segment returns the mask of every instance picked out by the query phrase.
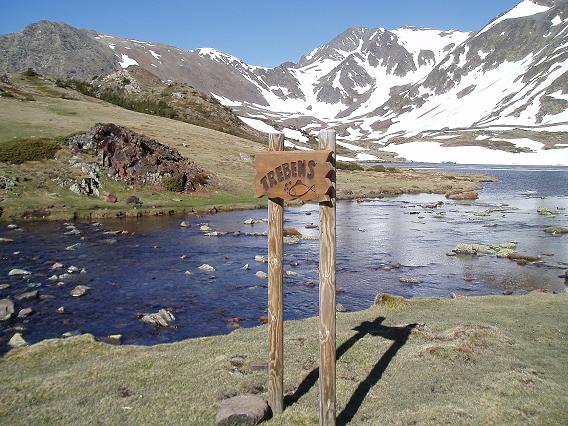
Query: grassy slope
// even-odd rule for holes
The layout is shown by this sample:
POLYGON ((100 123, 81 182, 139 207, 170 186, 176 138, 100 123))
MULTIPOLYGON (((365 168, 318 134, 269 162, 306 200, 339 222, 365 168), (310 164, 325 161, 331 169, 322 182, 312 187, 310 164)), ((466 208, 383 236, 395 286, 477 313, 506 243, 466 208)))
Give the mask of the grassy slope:
MULTIPOLYGON (((24 92, 33 96, 35 102, 0 97, 0 143, 15 138, 37 138, 62 136, 86 130, 98 122, 111 122, 129 127, 176 148, 184 155, 214 174, 220 184, 215 190, 196 195, 184 196, 156 191, 148 188, 131 188, 108 179, 103 180, 103 190, 112 192, 122 201, 130 193, 139 196, 144 203, 143 208, 136 210, 120 202, 113 206, 96 199, 77 195, 54 184, 51 179, 66 166, 64 174, 73 173, 65 161, 69 153, 61 151, 60 161, 31 162, 23 165, 14 166, 0 163, 0 175, 27 177, 32 179, 20 185, 16 191, 0 193, 4 210, 3 220, 20 218, 24 211, 50 208, 51 218, 71 218, 75 212, 80 216, 114 216, 118 212, 129 214, 165 212, 171 209, 179 210, 204 209, 214 205, 228 208, 261 206, 266 201, 255 199, 253 191, 254 171, 252 163, 240 160, 240 153, 251 155, 266 148, 260 144, 205 128, 170 119, 133 112, 69 90, 57 87, 47 79, 13 76, 16 86, 24 92)), ((409 171, 399 174, 371 172, 355 172, 340 170, 338 174, 338 197, 345 198, 399 194, 403 192, 430 192, 443 193, 479 189, 478 177, 467 175, 461 176, 421 171, 409 171)))
MULTIPOLYGON (((338 315, 338 339, 337 393, 339 420, 374 424, 514 424, 523 423, 566 424, 568 420, 568 328, 568 295, 533 294, 513 297, 477 297, 453 299, 417 299, 401 304, 384 305, 360 312, 338 315), (366 329, 360 324, 385 317, 381 325, 366 329), (404 326, 418 323, 404 344, 404 326), (365 329, 368 333, 353 331, 356 327, 365 329), (394 347, 392 337, 401 344, 394 347)), ((230 358, 237 355, 245 356, 248 363, 264 362, 267 356, 267 326, 252 329, 241 329, 228 336, 209 337, 150 347, 126 346, 118 347, 95 342, 87 335, 66 340, 52 340, 11 352, 0 361, 2 397, 0 401, 0 417, 8 424, 212 424, 218 404, 224 397, 247 392, 257 392, 266 397, 267 371, 252 371, 247 363, 239 369, 231 367, 230 358)), ((309 380, 297 391, 299 385, 318 364, 317 318, 285 323, 285 391, 299 396, 298 401, 286 409, 282 417, 272 420, 270 424, 317 424, 318 384, 309 380)))

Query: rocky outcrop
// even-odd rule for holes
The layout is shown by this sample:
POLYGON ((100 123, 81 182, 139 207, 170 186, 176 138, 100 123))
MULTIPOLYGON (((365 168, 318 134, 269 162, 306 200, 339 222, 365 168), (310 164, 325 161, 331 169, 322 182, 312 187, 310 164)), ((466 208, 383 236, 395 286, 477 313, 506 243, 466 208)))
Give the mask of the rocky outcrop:
POLYGON ((96 153, 97 165, 115 180, 123 181, 131 185, 137 184, 161 186, 168 190, 179 192, 192 192, 209 184, 210 177, 206 172, 184 157, 176 150, 144 135, 135 132, 127 128, 110 123, 96 125, 84 134, 72 136, 68 140, 70 148, 75 152, 85 152, 96 153))

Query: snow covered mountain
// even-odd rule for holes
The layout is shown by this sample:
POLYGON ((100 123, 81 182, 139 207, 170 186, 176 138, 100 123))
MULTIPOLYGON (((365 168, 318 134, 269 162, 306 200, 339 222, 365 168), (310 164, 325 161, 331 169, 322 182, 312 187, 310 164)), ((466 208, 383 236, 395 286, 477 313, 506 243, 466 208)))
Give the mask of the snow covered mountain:
POLYGON ((291 146, 306 149, 311 148, 309 136, 326 127, 336 127, 344 154, 359 159, 393 158, 397 154, 412 160, 476 162, 498 162, 528 164, 568 164, 568 0, 523 0, 517 6, 492 21, 478 32, 443 31, 409 27, 392 30, 381 28, 350 28, 323 46, 315 49, 296 63, 288 62, 272 69, 250 65, 231 55, 209 48, 186 51, 158 43, 129 40, 43 21, 28 27, 20 33, 0 36, 0 71, 21 71, 29 66, 57 77, 89 78, 130 66, 144 67, 163 80, 187 83, 214 96, 224 104, 233 108, 246 123, 263 131, 283 128, 291 146), (91 60, 78 63, 73 52, 82 52, 88 44, 91 60), (69 48, 70 40, 80 45, 75 49, 69 48), (96 66, 88 66, 99 57, 96 66))

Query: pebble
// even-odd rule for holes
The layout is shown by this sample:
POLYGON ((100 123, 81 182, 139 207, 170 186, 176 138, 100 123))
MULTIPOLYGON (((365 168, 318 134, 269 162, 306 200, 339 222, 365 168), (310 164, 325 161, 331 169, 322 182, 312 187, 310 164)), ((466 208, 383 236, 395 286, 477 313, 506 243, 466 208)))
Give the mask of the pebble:
POLYGON ((417 279, 412 277, 400 277, 399 280, 401 283, 410 284, 416 284, 420 283, 420 280, 417 279))

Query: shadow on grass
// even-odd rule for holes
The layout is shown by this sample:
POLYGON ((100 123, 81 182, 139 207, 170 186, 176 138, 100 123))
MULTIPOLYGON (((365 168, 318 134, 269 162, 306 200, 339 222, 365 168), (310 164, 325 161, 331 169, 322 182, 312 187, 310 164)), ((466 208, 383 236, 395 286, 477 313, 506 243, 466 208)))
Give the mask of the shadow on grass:
MULTIPOLYGON (((360 382, 357 388, 342 411, 337 418, 337 424, 346 424, 351 421, 359 409, 368 393, 373 386, 377 384, 390 362, 395 356, 398 351, 406 342, 412 330, 417 324, 412 324, 402 327, 390 327, 380 324, 386 319, 383 317, 379 317, 372 321, 365 321, 353 329, 358 332, 336 349, 336 358, 338 360, 361 339, 367 335, 383 337, 393 341, 391 345, 374 366, 364 380, 360 382)), ((285 395, 284 402, 285 407, 289 407, 299 401, 316 383, 319 377, 319 368, 314 368, 303 380, 293 394, 285 395)))

